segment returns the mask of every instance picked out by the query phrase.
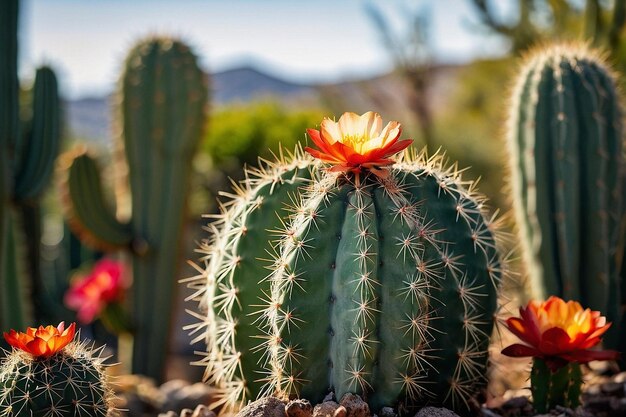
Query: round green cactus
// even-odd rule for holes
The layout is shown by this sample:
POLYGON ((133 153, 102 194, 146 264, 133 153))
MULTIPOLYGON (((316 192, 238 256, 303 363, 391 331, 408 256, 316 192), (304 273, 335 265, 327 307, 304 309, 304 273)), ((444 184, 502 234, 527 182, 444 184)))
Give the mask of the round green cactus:
POLYGON ((247 172, 247 179, 238 185, 215 222, 210 224, 211 238, 201 248, 204 263, 190 283, 200 304, 199 322, 189 327, 196 341, 205 340, 208 346, 205 357, 197 363, 206 367, 206 380, 222 389, 222 403, 235 409, 251 399, 265 395, 298 396, 317 402, 332 389, 338 398, 349 392, 361 394, 375 411, 384 406, 395 406, 402 411, 427 403, 444 404, 462 413, 469 411, 471 398, 486 385, 487 350, 496 308, 496 287, 503 274, 503 263, 482 196, 477 194, 472 183, 463 180, 455 165, 445 170, 442 156, 427 157, 424 153, 403 156, 383 175, 372 170, 355 175, 327 170, 325 166, 298 151, 293 155, 281 156, 278 161, 247 172))
POLYGON ((19 417, 23 416, 38 417, 52 416, 71 417, 116 416, 111 404, 112 393, 107 381, 103 363, 104 359, 100 356, 102 349, 92 350, 84 344, 74 341, 61 351, 47 358, 35 358, 29 353, 16 349, 9 353, 0 366, 0 417, 19 417))

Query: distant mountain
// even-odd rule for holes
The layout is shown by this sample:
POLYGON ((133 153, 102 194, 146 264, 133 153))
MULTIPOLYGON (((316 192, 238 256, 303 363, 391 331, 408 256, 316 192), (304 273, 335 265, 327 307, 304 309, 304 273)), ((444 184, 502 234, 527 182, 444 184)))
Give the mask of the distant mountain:
MULTIPOLYGON (((414 117, 411 113, 407 93, 410 89, 405 80, 397 74, 391 73, 363 80, 352 80, 328 84, 309 85, 290 82, 268 74, 251 67, 243 67, 212 74, 211 79, 211 105, 218 107, 235 102, 248 102, 267 97, 281 102, 291 107, 323 106, 336 114, 340 114, 347 110, 363 112, 373 109, 383 112, 383 116, 409 122, 414 117)), ((77 139, 96 141, 104 144, 108 143, 111 136, 112 113, 111 96, 73 100, 66 102, 66 109, 70 134, 77 139)), ((454 86, 458 67, 450 66, 441 66, 433 69, 434 73, 431 89, 431 103, 435 111, 444 106, 454 86)))
POLYGON ((251 67, 242 67, 213 74, 211 78, 212 92, 212 100, 217 104, 223 104, 235 101, 239 101, 246 102, 264 96, 283 97, 283 98, 309 95, 315 93, 314 87, 310 85, 298 84, 283 80, 260 71, 251 67))

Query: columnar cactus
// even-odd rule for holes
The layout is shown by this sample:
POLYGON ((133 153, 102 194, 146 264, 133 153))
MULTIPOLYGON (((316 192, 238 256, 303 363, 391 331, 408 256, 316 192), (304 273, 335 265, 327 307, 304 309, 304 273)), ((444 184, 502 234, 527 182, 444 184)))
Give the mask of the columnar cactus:
POLYGON ((93 159, 85 153, 64 164, 68 170, 66 202, 68 206, 70 224, 85 241, 105 250, 127 249, 133 257, 133 293, 132 314, 136 331, 133 356, 133 371, 161 380, 167 351, 179 262, 191 162, 205 124, 205 110, 207 102, 207 78, 198 66, 196 57, 183 42, 166 38, 152 38, 139 43, 128 55, 118 94, 121 133, 120 142, 126 158, 118 158, 118 174, 128 173, 132 195, 132 217, 128 223, 120 222, 103 195, 99 171, 93 159))
POLYGON ((605 341, 614 347, 621 315, 620 282, 617 260, 620 225, 624 212, 623 197, 623 114, 613 76, 597 53, 575 45, 560 45, 536 51, 527 58, 513 93, 508 140, 510 151, 514 203, 534 299, 544 299, 549 295, 557 295, 567 299, 577 300, 586 307, 605 312, 608 320, 614 323, 605 341))
POLYGON ((445 170, 442 156, 408 155, 396 162, 386 157, 406 147, 410 141, 397 141, 401 127, 393 121, 381 133, 381 118, 371 113, 360 116, 346 113, 337 124, 327 119, 322 122, 322 131, 308 130, 322 151, 307 149, 309 153, 335 166, 331 169, 299 152, 247 172, 247 179, 238 186, 216 221, 210 224, 212 237, 202 248, 205 263, 190 283, 200 304, 199 322, 189 327, 197 340, 207 340, 207 355, 198 363, 206 366, 206 379, 222 388, 222 402, 233 409, 256 397, 274 394, 286 397, 299 396, 318 402, 332 389, 339 398, 348 391, 366 397, 374 411, 388 404, 404 410, 418 404, 431 403, 445 404, 463 413, 469 410, 472 396, 485 386, 487 350, 496 308, 496 287, 503 270, 490 219, 485 216, 484 198, 477 194, 472 183, 463 181, 455 165, 445 170))
POLYGON ((42 417, 46 416, 73 417, 112 416, 116 414, 111 405, 112 394, 104 369, 104 360, 101 356, 102 349, 91 349, 83 342, 73 341, 74 333, 74 325, 66 329, 61 325, 58 329, 51 326, 37 329, 31 328, 18 336, 15 331, 4 337, 16 347, 0 363, 0 417, 18 417, 23 416, 42 417), (50 350, 42 350, 36 341, 39 335, 41 341, 51 338, 55 339, 55 348, 50 350))
POLYGON ((21 271, 24 267, 29 277, 35 316, 43 316, 45 296, 42 290, 41 274, 39 262, 39 248, 41 237, 39 199, 51 179, 54 163, 60 149, 60 108, 56 76, 50 68, 44 67, 37 70, 32 95, 32 110, 20 118, 19 87, 17 63, 18 0, 7 0, 3 5, 0 15, 0 33, 3 40, 0 47, 0 142, 0 286, 4 289, 0 298, 0 324, 10 327, 22 327, 25 322, 25 316, 30 308, 25 306, 26 298, 21 271), (22 239, 27 251, 26 255, 21 254, 22 239))

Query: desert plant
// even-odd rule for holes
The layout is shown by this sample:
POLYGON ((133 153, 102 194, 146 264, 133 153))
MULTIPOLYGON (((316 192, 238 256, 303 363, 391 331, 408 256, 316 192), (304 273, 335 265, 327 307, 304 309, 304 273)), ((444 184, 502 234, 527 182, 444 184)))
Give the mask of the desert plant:
POLYGON ((472 395, 484 388, 488 344, 496 308, 495 288, 502 275, 502 261, 496 247, 491 218, 485 217, 485 201, 470 182, 462 180, 456 165, 445 169, 443 157, 412 153, 394 162, 389 156, 407 146, 409 141, 398 141, 401 126, 393 121, 383 131, 380 117, 369 112, 364 115, 344 114, 337 124, 327 119, 322 122, 321 132, 309 129, 309 134, 322 151, 306 148, 309 153, 335 166, 331 167, 298 151, 247 171, 246 178, 222 205, 222 212, 210 226, 211 238, 201 247, 205 264, 197 267, 200 275, 189 279, 200 305, 199 322, 189 327, 196 341, 207 341, 207 355, 197 363, 206 366, 206 379, 221 388, 221 402, 234 409, 252 398, 274 394, 286 397, 299 395, 318 403, 332 388, 339 399, 346 392, 360 393, 376 411, 383 405, 396 405, 402 410, 428 402, 444 404, 467 413, 472 395))
POLYGON ((13 350, 5 357, 0 365, 0 416, 7 417, 31 416, 36 417, 50 416, 71 417, 113 416, 114 412, 111 405, 112 393, 107 380, 101 355, 102 349, 90 349, 85 342, 74 341, 75 325, 71 325, 66 329, 63 323, 57 327, 51 326, 37 328, 29 328, 25 334, 13 331, 4 334, 6 340, 13 346, 13 350))
POLYGON ((20 90, 18 78, 17 57, 18 44, 17 37, 19 0, 7 0, 0 14, 0 33, 3 40, 0 50, 0 135, 0 286, 3 290, 0 296, 0 324, 6 327, 24 327, 27 313, 33 309, 35 317, 44 317, 49 304, 43 289, 41 278, 40 251, 41 238, 40 197, 51 179, 55 160, 60 148, 60 108, 56 76, 49 67, 38 68, 32 92, 32 107, 22 113, 20 107, 20 90), (30 289, 33 306, 27 306, 29 300, 23 287, 26 280, 22 279, 25 274, 30 277, 30 289))
POLYGON ((166 358, 180 255, 191 161, 205 125, 205 111, 207 103, 207 78, 198 66, 196 57, 187 45, 177 40, 166 38, 150 38, 137 44, 128 55, 118 94, 121 135, 119 142, 125 156, 117 158, 119 174, 128 172, 131 195, 132 216, 129 222, 121 222, 111 210, 103 193, 102 183, 96 163, 85 151, 64 163, 67 171, 66 199, 69 223, 84 241, 104 250, 126 249, 132 257, 133 284, 132 317, 135 333, 132 372, 143 374, 161 381, 166 358))
POLYGON ((533 299, 545 299, 549 294, 575 300, 592 309, 606 312, 607 319, 615 324, 604 339, 608 345, 615 347, 621 319, 621 287, 618 260, 621 220, 624 214, 623 194, 623 142, 622 111, 612 74, 597 53, 581 45, 560 45, 538 49, 527 57, 513 91, 508 137, 514 204, 533 299))

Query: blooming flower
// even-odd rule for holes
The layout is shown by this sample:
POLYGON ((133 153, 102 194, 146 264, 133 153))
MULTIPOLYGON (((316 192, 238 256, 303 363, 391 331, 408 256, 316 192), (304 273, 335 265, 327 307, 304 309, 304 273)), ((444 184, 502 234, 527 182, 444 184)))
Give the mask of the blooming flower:
POLYGON ((505 355, 515 357, 531 357, 543 359, 553 372, 570 362, 585 363, 595 360, 609 360, 616 359, 620 353, 613 351, 593 351, 589 349, 597 345, 601 340, 601 336, 607 331, 610 326, 600 312, 582 308, 578 302, 572 301, 566 302, 560 298, 552 296, 546 302, 530 301, 526 308, 520 308, 520 318, 515 317, 507 319, 506 324, 509 330, 521 339, 525 344, 514 344, 501 351, 505 355))
POLYGON ((75 331, 75 323, 73 323, 66 329, 63 321, 56 327, 49 325, 45 327, 41 326, 38 328, 28 327, 25 333, 12 330, 8 333, 4 333, 4 339, 13 347, 24 351, 38 358, 48 358, 61 350, 74 339, 75 331))
POLYGON ((358 174, 364 170, 368 170, 381 177, 386 177, 387 171, 380 168, 395 163, 389 157, 408 147, 413 141, 409 139, 399 140, 401 132, 401 125, 395 121, 391 121, 383 129, 381 115, 370 111, 360 116, 355 113, 347 112, 340 117, 338 123, 326 118, 321 122, 320 130, 308 129, 307 131, 312 140, 319 149, 307 147, 304 149, 314 157, 334 165, 330 170, 337 172, 351 172, 358 174))
POLYGON ((95 264, 91 273, 74 283, 67 292, 65 296, 65 303, 69 308, 77 311, 78 320, 83 323, 90 323, 98 316, 107 305, 120 299, 123 294, 124 285, 123 278, 123 265, 119 262, 108 259, 102 259, 95 264))

